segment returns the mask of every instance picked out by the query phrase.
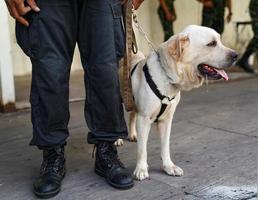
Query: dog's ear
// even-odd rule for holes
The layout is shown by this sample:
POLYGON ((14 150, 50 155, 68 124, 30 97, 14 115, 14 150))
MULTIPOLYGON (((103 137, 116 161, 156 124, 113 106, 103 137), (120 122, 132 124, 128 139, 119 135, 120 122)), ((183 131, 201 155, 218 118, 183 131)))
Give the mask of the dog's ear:
POLYGON ((175 37, 171 38, 171 40, 169 42, 169 54, 177 61, 179 61, 180 60, 184 50, 190 43, 190 39, 189 39, 188 35, 181 33, 175 37))

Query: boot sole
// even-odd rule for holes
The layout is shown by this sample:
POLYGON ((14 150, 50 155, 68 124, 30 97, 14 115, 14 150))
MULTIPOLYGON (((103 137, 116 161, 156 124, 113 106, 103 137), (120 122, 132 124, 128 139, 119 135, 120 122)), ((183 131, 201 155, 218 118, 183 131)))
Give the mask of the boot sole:
POLYGON ((113 187, 117 189, 125 190, 130 189, 134 186, 134 183, 126 185, 119 185, 112 182, 110 180, 106 178, 105 174, 101 171, 95 168, 95 173, 100 176, 105 178, 108 183, 113 187))
MULTIPOLYGON (((54 191, 47 193, 39 193, 34 190, 34 192, 35 196, 41 199, 47 199, 51 198, 55 196, 61 191, 61 186, 60 188, 54 191)), ((66 173, 64 173, 63 177, 62 175, 62 179, 61 182, 64 178, 66 173)))
POLYGON ((38 192, 34 191, 35 196, 41 199, 48 199, 53 197, 57 195, 61 190, 62 189, 58 189, 58 190, 48 193, 36 193, 38 192))

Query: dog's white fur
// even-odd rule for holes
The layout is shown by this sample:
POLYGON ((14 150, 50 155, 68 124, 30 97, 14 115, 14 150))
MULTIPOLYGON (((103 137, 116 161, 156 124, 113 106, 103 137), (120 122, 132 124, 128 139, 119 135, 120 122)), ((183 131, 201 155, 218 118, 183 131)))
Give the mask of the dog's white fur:
MULTIPOLYGON (((224 68, 230 66, 232 62, 228 55, 234 51, 221 44, 220 35, 210 28, 192 25, 187 27, 180 33, 172 37, 167 41, 161 44, 158 49, 159 58, 156 52, 152 52, 147 58, 140 52, 133 57, 132 66, 138 65, 131 78, 134 97, 137 111, 130 114, 130 129, 129 138, 132 142, 137 140, 137 164, 134 173, 136 179, 141 180, 145 179, 149 177, 147 159, 147 141, 151 125, 155 120, 161 108, 161 101, 153 92, 146 81, 142 68, 147 61, 150 75, 162 94, 171 98, 176 97, 173 101, 169 102, 166 110, 159 119, 157 126, 161 142, 161 156, 163 164, 163 169, 168 175, 179 176, 183 176, 183 170, 179 167, 175 165, 170 156, 170 135, 173 116, 180 99, 180 91, 200 87, 204 81, 204 77, 199 72, 197 66, 202 63, 208 64, 217 68, 224 68), (216 40, 216 46, 212 47, 206 45, 216 40)), ((118 146, 123 144, 123 140, 117 140, 118 146)))

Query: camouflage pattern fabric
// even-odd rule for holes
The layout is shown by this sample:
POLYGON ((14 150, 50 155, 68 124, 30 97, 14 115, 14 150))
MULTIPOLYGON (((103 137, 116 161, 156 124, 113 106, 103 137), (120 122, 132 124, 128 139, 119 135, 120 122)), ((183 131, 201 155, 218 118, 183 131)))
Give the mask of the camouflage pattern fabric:
MULTIPOLYGON (((166 20, 166 16, 164 11, 163 10, 161 6, 160 5, 158 9, 158 13, 164 32, 164 41, 168 40, 173 34, 174 36, 173 26, 173 22, 170 22, 166 20)), ((169 8, 170 12, 173 12, 174 8, 174 1, 176 0, 165 0, 166 3, 168 8, 169 8)))
POLYGON ((218 32, 220 35, 224 30, 224 16, 226 4, 226 0, 213 0, 214 7, 212 8, 203 7, 202 18, 202 26, 204 26, 212 28, 218 32))
POLYGON ((247 51, 251 51, 255 52, 257 57, 258 57, 258 0, 251 0, 250 2, 249 9, 252 22, 252 27, 254 34, 254 36, 250 42, 246 50, 247 51))

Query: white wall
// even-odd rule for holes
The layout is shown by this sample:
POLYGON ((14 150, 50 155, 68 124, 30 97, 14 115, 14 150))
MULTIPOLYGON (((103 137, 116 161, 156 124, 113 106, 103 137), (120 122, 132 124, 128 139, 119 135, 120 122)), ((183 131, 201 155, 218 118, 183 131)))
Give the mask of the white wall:
MULTIPOLYGON (((140 21, 144 29, 150 37, 153 42, 157 45, 163 40, 163 32, 157 14, 158 0, 145 0, 142 6, 139 10, 138 13, 140 21)), ((176 33, 183 29, 186 25, 193 24, 200 24, 201 20, 201 12, 202 8, 200 3, 195 0, 176 0, 175 6, 177 11, 177 20, 174 25, 174 28, 176 33)), ((31 72, 31 68, 29 60, 23 54, 19 48, 16 43, 14 29, 14 22, 10 16, 9 23, 6 27, 2 27, 0 28, 10 28, 11 39, 11 43, 12 47, 11 52, 13 58, 14 74, 19 75, 29 74, 31 72)), ((233 22, 225 26, 225 31, 223 35, 223 39, 227 45, 231 46, 239 51, 243 51, 244 47, 248 42, 252 36, 252 32, 250 27, 245 29, 242 33, 240 37, 238 42, 236 42, 236 35, 233 22)), ((233 4, 233 21, 240 21, 249 20, 248 8, 249 0, 232 0, 233 4)), ((140 48, 143 52, 147 54, 149 50, 148 46, 142 37, 136 32, 138 43, 140 48)), ((79 57, 78 50, 76 50, 73 63, 72 70, 81 69, 80 59, 79 57)), ((0 5, 0 12, 2 12, 2 9, 6 9, 4 5, 0 5)))
MULTIPOLYGON (((8 104, 12 104, 15 102, 14 81, 13 76, 11 48, 10 33, 8 27, 6 28, 1 30, 0 35, 0 104, 5 106, 8 104)), ((3 26, 7 23, 8 23, 8 19, 7 10, 3 10, 0 14, 0 27, 3 26)), ((2 0, 0 3, 0 8, 4 3, 2 0)))

